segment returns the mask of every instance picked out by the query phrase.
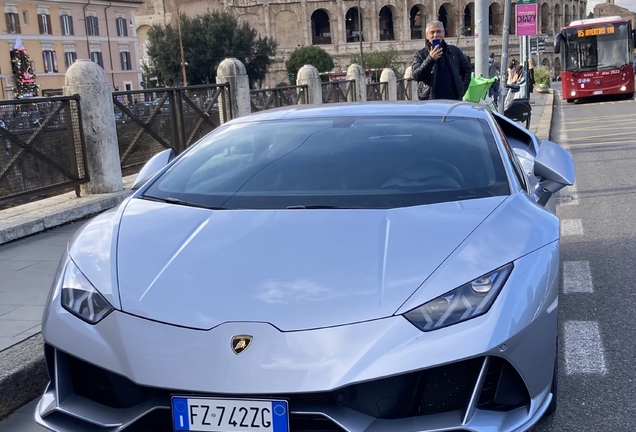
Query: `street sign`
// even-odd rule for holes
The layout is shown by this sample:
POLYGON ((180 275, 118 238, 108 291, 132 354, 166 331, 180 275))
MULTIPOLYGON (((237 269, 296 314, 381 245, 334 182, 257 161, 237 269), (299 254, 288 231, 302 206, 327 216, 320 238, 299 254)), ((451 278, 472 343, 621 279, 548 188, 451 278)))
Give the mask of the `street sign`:
POLYGON ((516 21, 516 32, 518 36, 533 36, 537 35, 537 18, 538 6, 535 0, 522 0, 525 2, 519 1, 516 5, 516 11, 515 15, 516 21), (524 3, 531 1, 533 3, 524 3))
POLYGON ((538 38, 530 38, 530 44, 531 52, 533 53, 537 53, 537 44, 538 46, 538 52, 541 53, 545 52, 545 39, 544 37, 540 37, 538 38))

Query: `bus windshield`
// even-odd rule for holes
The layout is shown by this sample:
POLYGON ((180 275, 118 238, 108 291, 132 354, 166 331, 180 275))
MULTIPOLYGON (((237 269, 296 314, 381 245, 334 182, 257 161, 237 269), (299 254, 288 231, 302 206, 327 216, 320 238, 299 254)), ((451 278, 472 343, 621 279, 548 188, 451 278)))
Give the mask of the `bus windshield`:
POLYGON ((564 29, 564 35, 566 39, 565 70, 574 71, 619 68, 630 62, 629 53, 629 32, 628 23, 606 23, 593 26, 564 29))

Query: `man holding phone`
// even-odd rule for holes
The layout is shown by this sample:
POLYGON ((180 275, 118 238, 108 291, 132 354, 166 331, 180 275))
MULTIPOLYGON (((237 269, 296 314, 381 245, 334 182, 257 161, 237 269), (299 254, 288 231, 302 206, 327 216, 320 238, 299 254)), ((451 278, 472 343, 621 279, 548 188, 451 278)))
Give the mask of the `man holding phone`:
POLYGON ((471 78, 471 66, 463 52, 458 47, 447 44, 444 39, 445 34, 443 24, 439 21, 431 21, 426 26, 426 42, 425 47, 414 54, 412 69, 414 80, 418 82, 418 96, 420 100, 431 99, 440 99, 461 100, 469 86, 471 78))

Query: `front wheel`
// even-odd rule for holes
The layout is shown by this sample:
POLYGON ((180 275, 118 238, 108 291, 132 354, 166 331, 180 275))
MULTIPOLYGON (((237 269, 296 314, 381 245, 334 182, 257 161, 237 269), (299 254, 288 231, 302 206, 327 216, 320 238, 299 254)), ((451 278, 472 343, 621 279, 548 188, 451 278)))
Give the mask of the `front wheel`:
POLYGON ((573 103, 574 101, 574 99, 566 99, 566 102, 569 103, 573 103))
POLYGON ((627 100, 631 100, 634 99, 634 93, 632 92, 633 93, 629 93, 625 95, 625 99, 627 100))

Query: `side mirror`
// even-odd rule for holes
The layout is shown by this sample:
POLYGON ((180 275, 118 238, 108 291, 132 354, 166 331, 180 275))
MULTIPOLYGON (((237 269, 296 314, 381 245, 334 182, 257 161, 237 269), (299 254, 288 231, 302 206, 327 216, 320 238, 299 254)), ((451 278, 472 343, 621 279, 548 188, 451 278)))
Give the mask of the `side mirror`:
POLYGON ((555 54, 559 54, 560 52, 560 48, 562 40, 563 42, 563 37, 561 33, 560 33, 555 36, 554 45, 554 52, 555 54))
POLYGON ((537 189, 538 204, 545 206, 551 196, 566 186, 573 185, 575 180, 575 172, 573 160, 569 152, 554 142, 547 140, 543 140, 539 148, 539 150, 534 162, 534 174, 539 180, 539 186, 537 189))
POLYGON ((137 190, 155 174, 163 168, 174 159, 175 155, 173 149, 167 149, 153 156, 142 168, 135 179, 131 187, 131 190, 137 190))

